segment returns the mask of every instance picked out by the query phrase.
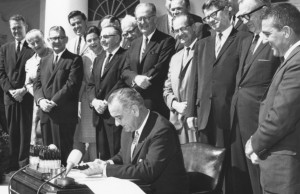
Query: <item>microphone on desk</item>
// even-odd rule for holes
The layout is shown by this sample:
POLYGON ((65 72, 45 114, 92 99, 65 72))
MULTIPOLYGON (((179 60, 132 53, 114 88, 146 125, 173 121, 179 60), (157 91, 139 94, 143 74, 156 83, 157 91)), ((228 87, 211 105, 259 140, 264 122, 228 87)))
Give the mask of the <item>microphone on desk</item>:
POLYGON ((82 153, 82 152, 76 149, 73 149, 69 155, 67 161, 67 165, 66 167, 65 178, 67 175, 73 167, 79 163, 81 159, 83 154, 82 153))

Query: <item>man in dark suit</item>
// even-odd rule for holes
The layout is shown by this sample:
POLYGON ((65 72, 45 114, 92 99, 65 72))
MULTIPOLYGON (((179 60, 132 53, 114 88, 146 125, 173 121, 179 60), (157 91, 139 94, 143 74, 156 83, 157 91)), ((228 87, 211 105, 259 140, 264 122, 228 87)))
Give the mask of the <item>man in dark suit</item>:
POLYGON ((225 147, 228 145, 228 141, 230 128, 230 116, 229 118, 231 99, 234 92, 236 75, 239 66, 240 52, 242 45, 241 43, 244 38, 250 35, 250 33, 244 32, 240 32, 233 28, 230 22, 229 8, 227 0, 214 1, 216 0, 209 0, 203 4, 203 9, 205 16, 204 21, 208 23, 215 32, 212 36, 199 41, 196 45, 192 67, 192 71, 191 80, 195 80, 191 87, 191 94, 188 99, 187 114, 187 123, 190 128, 197 127, 199 131, 200 141, 219 147, 225 147))
POLYGON ((266 8, 272 4, 267 0, 264 3, 259 0, 249 0, 240 2, 240 17, 253 33, 253 36, 246 38, 243 42, 243 46, 241 52, 240 68, 237 76, 236 87, 231 106, 231 158, 230 165, 228 168, 229 183, 227 192, 231 194, 249 193, 260 194, 262 192, 259 180, 259 168, 257 165, 253 165, 250 160, 248 160, 244 154, 243 155, 246 142, 256 130, 258 126, 258 117, 260 102, 271 81, 276 70, 280 63, 280 58, 274 56, 271 47, 267 42, 263 40, 263 35, 261 31, 261 17, 266 8), (251 14, 251 17, 247 17, 251 14))
POLYGON ((64 29, 60 26, 52 26, 49 31, 49 36, 48 40, 54 52, 46 57, 41 59, 40 65, 37 72, 37 78, 34 84, 34 97, 38 105, 41 109, 40 114, 41 129, 43 138, 44 145, 54 144, 61 150, 62 164, 66 164, 67 157, 72 149, 74 132, 77 123, 79 90, 80 88, 83 76, 82 58, 81 57, 70 52, 65 48, 68 41, 68 37, 66 37, 64 29))
POLYGON ((137 19, 139 28, 143 35, 144 36, 138 38, 133 41, 131 46, 128 51, 127 61, 131 71, 125 71, 124 74, 129 84, 133 86, 142 96, 144 98, 146 107, 152 110, 154 110, 161 114, 167 118, 169 117, 169 111, 163 99, 163 89, 165 78, 166 80, 170 59, 174 52, 175 40, 170 36, 161 32, 156 29, 156 9, 153 3, 140 3, 135 10, 135 15, 137 19))
POLYGON ((254 164, 258 164, 260 168, 260 181, 263 189, 263 193, 276 193, 293 194, 300 193, 300 126, 300 84, 299 80, 300 74, 300 12, 295 6, 286 3, 272 5, 266 12, 262 19, 262 31, 266 37, 271 46, 275 56, 284 57, 284 61, 279 66, 274 76, 265 98, 261 104, 259 115, 259 123, 256 131, 247 142, 245 148, 246 155, 254 164))
POLYGON ((93 66, 93 70, 87 87, 89 98, 90 103, 94 110, 93 119, 93 123, 97 130, 96 132, 97 136, 96 140, 98 149, 100 153, 100 159, 106 160, 117 154, 120 148, 121 127, 118 127, 114 125, 115 122, 113 117, 111 117, 107 108, 107 103, 106 101, 111 92, 121 87, 125 87, 125 82, 123 82, 122 77, 122 73, 125 66, 126 53, 125 49, 120 47, 120 43, 122 38, 121 34, 121 30, 117 27, 109 26, 105 27, 101 30, 101 44, 105 52, 103 52, 96 58, 93 66))
POLYGON ((187 175, 184 168, 183 158, 178 138, 173 125, 166 119, 157 113, 149 110, 145 107, 143 99, 139 93, 132 89, 128 88, 123 88, 113 92, 108 99, 108 108, 111 114, 115 119, 116 125, 122 125, 123 131, 121 141, 121 148, 120 152, 109 160, 105 162, 101 160, 89 163, 89 168, 83 171, 85 174, 90 175, 101 173, 105 176, 110 177, 116 177, 126 179, 138 179, 151 185, 154 194, 184 194, 188 193, 188 184, 187 175))
POLYGON ((10 29, 15 40, 2 46, 0 52, 0 83, 4 93, 5 112, 7 121, 7 125, 10 137, 9 141, 10 149, 10 163, 7 172, 15 170, 28 164, 29 160, 29 152, 32 120, 33 104, 33 98, 27 91, 25 84, 25 62, 35 53, 29 48, 25 38, 27 27, 25 20, 21 15, 14 15, 9 20, 10 29))

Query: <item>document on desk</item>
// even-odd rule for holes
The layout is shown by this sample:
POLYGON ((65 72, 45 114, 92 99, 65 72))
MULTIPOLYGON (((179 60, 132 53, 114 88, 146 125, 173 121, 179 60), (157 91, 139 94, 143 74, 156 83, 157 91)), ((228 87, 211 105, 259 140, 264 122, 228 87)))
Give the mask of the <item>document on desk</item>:
POLYGON ((81 174, 79 170, 71 170, 71 172, 67 175, 70 177, 74 178, 76 182, 87 185, 95 194, 121 194, 119 193, 126 194, 145 194, 136 184, 128 180, 121 179, 112 177, 103 177, 99 175, 88 176, 82 173, 81 174))

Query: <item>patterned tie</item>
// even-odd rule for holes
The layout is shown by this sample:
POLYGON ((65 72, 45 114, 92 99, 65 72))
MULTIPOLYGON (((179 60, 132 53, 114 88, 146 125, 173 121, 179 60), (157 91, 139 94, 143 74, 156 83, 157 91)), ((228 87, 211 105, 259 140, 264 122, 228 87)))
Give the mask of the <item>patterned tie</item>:
POLYGON ((104 72, 105 72, 106 69, 108 64, 109 63, 112 56, 112 55, 110 52, 109 54, 106 58, 102 67, 101 76, 102 77, 104 72))
POLYGON ((220 51, 222 46, 221 42, 222 38, 222 33, 218 33, 218 37, 216 41, 216 54, 215 52, 216 56, 217 57, 220 51))
POLYGON ((131 161, 132 159, 133 153, 135 149, 137 142, 138 144, 139 134, 137 130, 136 130, 134 134, 134 136, 131 147, 131 161))
POLYGON ((260 36, 258 34, 256 35, 255 35, 250 48, 251 53, 254 54, 256 45, 257 45, 258 40, 260 36))
POLYGON ((79 56, 80 52, 80 46, 82 37, 80 35, 77 47, 77 53, 79 56))

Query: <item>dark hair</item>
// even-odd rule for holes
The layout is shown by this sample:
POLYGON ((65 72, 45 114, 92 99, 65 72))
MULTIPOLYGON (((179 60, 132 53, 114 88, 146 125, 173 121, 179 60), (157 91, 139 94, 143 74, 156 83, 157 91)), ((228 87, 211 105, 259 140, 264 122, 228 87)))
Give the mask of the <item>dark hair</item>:
POLYGON ((68 21, 70 24, 70 19, 76 16, 81 16, 84 21, 86 21, 87 18, 85 14, 80 11, 76 10, 71 12, 70 12, 68 16, 68 21))
POLYGON ((210 9, 212 7, 216 7, 217 9, 221 9, 227 7, 229 7, 229 2, 226 0, 209 0, 207 1, 203 4, 202 9, 203 11, 207 9, 210 9))
POLYGON ((190 6, 190 1, 188 0, 184 0, 186 7, 189 8, 190 6))
POLYGON ((152 15, 156 15, 156 8, 154 4, 152 3, 141 3, 137 5, 135 9, 135 13, 136 11, 138 8, 138 7, 143 6, 152 8, 151 9, 151 11, 152 15))
POLYGON ((90 26, 87 30, 87 31, 84 36, 85 36, 85 38, 86 40, 86 36, 89 34, 94 33, 98 36, 100 36, 100 29, 97 27, 93 25, 94 26, 90 26))
POLYGON ((273 26, 279 30, 281 30, 284 26, 288 26, 293 29, 293 30, 297 36, 300 36, 300 13, 298 9, 293 5, 288 3, 275 3, 277 4, 272 4, 270 8, 267 9, 262 17, 263 20, 271 18, 273 18, 273 26))
POLYGON ((9 18, 9 21, 13 20, 16 21, 22 21, 25 25, 26 23, 25 18, 21 15, 17 14, 12 16, 9 18))
POLYGON ((192 18, 191 14, 187 13, 182 13, 178 15, 177 15, 173 18, 172 22, 174 22, 174 20, 181 17, 185 17, 188 25, 191 26, 195 23, 193 17, 192 18))
POLYGON ((52 26, 49 31, 50 34, 50 31, 62 32, 64 35, 65 37, 66 35, 64 28, 61 26, 52 26))
POLYGON ((120 28, 121 27, 121 23, 118 17, 117 17, 113 15, 107 15, 105 16, 101 19, 99 24, 98 26, 101 30, 101 25, 103 21, 107 19, 109 24, 107 25, 110 26, 115 26, 120 28))
POLYGON ((109 105, 110 104, 115 100, 118 100, 122 105, 122 106, 126 108, 130 108, 132 105, 136 105, 139 107, 145 106, 144 105, 144 100, 140 94, 135 90, 131 88, 121 88, 112 92, 107 101, 109 105))

